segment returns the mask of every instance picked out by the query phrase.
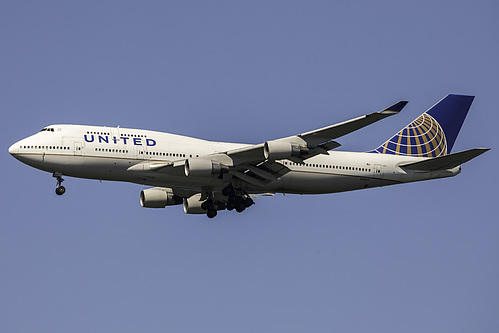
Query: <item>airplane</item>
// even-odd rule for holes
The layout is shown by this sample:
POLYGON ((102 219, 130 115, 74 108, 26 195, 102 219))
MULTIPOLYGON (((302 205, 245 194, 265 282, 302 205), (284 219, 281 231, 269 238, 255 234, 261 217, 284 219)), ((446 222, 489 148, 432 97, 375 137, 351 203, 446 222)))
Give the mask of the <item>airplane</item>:
POLYGON ((485 148, 475 148, 451 154, 455 141, 475 96, 451 95, 445 97, 376 149, 366 152, 334 151, 342 145, 333 140, 400 112, 408 102, 401 101, 383 110, 315 130, 258 144, 246 144, 208 141, 190 137, 154 131, 128 128, 61 124, 47 126, 39 132, 13 144, 8 150, 11 155, 25 164, 50 173, 56 178, 56 195, 63 195, 66 190, 62 184, 63 176, 102 180, 129 182, 153 187, 140 191, 140 205, 151 209, 182 204, 186 214, 205 214, 212 219, 221 210, 242 212, 253 204, 256 197, 277 194, 325 194, 385 186, 455 176, 461 172, 461 165, 489 150, 485 148))

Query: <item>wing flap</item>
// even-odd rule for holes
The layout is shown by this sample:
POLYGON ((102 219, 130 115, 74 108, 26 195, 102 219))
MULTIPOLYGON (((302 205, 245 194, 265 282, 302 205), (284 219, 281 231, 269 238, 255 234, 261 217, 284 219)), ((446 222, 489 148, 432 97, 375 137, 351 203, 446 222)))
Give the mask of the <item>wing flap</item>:
POLYGON ((173 163, 169 162, 161 163, 163 162, 143 162, 131 166, 126 170, 129 171, 157 171, 161 169, 166 167, 173 166, 173 163))
POLYGON ((229 174, 246 182, 259 187, 263 187, 268 185, 273 182, 277 181, 279 177, 289 172, 290 170, 282 164, 275 162, 266 161, 256 165, 248 164, 242 164, 232 168, 229 170, 229 174))
POLYGON ((146 161, 130 166, 126 171, 136 173, 147 172, 157 172, 165 174, 173 175, 178 176, 184 175, 184 168, 185 160, 177 160, 179 161, 165 162, 160 162, 156 161, 152 162, 150 161, 146 161))

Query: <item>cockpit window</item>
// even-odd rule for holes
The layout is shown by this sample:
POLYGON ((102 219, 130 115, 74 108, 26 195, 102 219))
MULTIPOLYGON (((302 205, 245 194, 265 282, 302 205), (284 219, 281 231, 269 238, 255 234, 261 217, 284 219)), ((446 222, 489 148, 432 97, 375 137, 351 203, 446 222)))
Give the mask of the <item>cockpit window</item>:
POLYGON ((45 128, 43 129, 39 132, 46 131, 54 132, 54 128, 45 128))

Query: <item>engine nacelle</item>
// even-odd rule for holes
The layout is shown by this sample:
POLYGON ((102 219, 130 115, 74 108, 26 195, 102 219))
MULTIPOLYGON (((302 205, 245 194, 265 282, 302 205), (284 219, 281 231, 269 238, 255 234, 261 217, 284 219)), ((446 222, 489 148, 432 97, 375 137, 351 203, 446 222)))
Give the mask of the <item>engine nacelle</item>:
POLYGON ((163 208, 170 205, 178 205, 183 203, 183 198, 174 194, 172 190, 168 188, 149 188, 151 189, 142 190, 140 194, 140 203, 142 207, 151 208, 163 208))
POLYGON ((298 157, 305 154, 309 151, 306 147, 302 147, 291 143, 286 141, 281 141, 277 140, 275 141, 271 141, 265 142, 264 147, 264 155, 266 159, 271 160, 275 160, 286 159, 292 157, 298 157))
POLYGON ((206 214, 208 210, 204 210, 201 206, 204 201, 201 200, 201 195, 202 194, 198 193, 184 200, 183 205, 184 212, 187 214, 206 214))
POLYGON ((207 208, 210 206, 218 211, 226 209, 226 203, 219 201, 210 201, 211 204, 204 208, 203 209, 203 204, 208 202, 202 198, 201 192, 190 197, 185 199, 183 205, 184 212, 187 214, 207 214, 207 208))
POLYGON ((219 174, 224 173, 228 171, 228 167, 225 166, 220 163, 216 163, 210 160, 206 159, 192 159, 192 158, 185 161, 184 171, 186 176, 199 177, 208 177, 214 174, 219 174))

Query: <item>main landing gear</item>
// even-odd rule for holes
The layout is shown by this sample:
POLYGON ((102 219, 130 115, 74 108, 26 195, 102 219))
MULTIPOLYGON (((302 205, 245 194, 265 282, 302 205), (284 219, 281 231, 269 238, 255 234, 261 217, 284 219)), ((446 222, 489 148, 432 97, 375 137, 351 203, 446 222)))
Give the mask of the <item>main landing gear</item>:
POLYGON ((61 185, 64 180, 62 177, 62 173, 57 172, 53 172, 53 177, 57 179, 57 186, 55 191, 58 196, 59 194, 59 196, 64 194, 66 190, 64 186, 61 185))
POLYGON ((207 211, 207 215, 209 218, 213 218, 217 215, 217 211, 226 209, 226 204, 222 202, 218 201, 214 201, 213 199, 209 198, 201 204, 201 208, 207 211))
POLYGON ((234 209, 238 212, 243 212, 247 208, 248 208, 255 203, 248 194, 244 191, 237 191, 233 188, 232 184, 227 185, 222 191, 223 195, 228 197, 227 204, 227 209, 230 211, 234 209))
POLYGON ((222 190, 222 194, 227 197, 227 202, 226 206, 227 210, 231 211, 235 209, 239 213, 243 212, 247 208, 248 208, 254 204, 254 202, 251 198, 245 191, 235 190, 231 184, 222 190))
POLYGON ((222 190, 222 195, 228 198, 219 201, 214 199, 212 193, 211 195, 207 194, 208 199, 201 204, 201 208, 206 211, 209 218, 214 218, 219 210, 224 210, 226 209, 230 211, 235 210, 240 213, 246 209, 254 204, 254 202, 251 198, 245 191, 238 189, 234 189, 232 185, 229 185, 222 190))
POLYGON ((248 194, 244 191, 237 191, 233 188, 232 184, 230 184, 222 190, 222 194, 228 197, 227 204, 227 210, 231 211, 235 209, 239 213, 243 212, 247 208, 248 208, 254 204, 254 202, 248 194))

